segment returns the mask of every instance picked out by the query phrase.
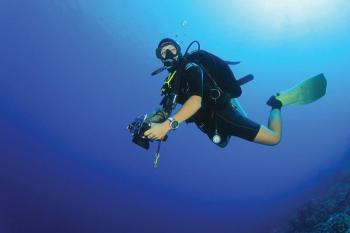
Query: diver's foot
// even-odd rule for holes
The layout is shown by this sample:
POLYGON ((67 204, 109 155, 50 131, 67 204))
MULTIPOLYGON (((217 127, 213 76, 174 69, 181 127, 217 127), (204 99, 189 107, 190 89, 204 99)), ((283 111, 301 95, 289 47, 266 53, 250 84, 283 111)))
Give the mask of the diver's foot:
POLYGON ((268 105, 272 107, 272 109, 281 109, 281 108, 283 105, 281 101, 275 98, 277 97, 274 95, 272 95, 266 103, 268 105))

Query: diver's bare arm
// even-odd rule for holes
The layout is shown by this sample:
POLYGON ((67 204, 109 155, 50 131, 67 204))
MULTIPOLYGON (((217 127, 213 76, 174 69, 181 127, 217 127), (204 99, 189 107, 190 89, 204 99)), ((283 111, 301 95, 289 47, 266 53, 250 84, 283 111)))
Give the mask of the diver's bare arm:
MULTIPOLYGON (((193 95, 187 100, 181 108, 174 116, 175 119, 180 123, 188 119, 189 118, 199 110, 201 106, 201 101, 202 97, 195 95, 193 95)), ((157 110, 151 117, 151 122, 156 123, 161 123, 163 122, 168 118, 169 114, 163 109, 161 110, 157 110)))
POLYGON ((197 95, 192 95, 184 104, 178 112, 174 115, 174 119, 178 121, 180 123, 188 119, 196 113, 201 107, 201 105, 202 97, 201 97, 197 95))
MULTIPOLYGON (((187 100, 181 108, 174 116, 175 120, 176 120, 180 123, 188 119, 200 109, 201 105, 202 97, 195 95, 193 95, 187 100)), ((170 126, 169 121, 164 121, 163 123, 159 124, 152 124, 154 125, 143 134, 146 136, 152 139, 156 139, 158 140, 164 138, 164 137, 168 132, 170 130, 170 126)))

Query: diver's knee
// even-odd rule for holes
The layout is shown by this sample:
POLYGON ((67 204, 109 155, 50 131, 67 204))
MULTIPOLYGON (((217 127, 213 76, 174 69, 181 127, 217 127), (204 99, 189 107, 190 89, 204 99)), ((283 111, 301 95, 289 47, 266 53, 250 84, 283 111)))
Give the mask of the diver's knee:
POLYGON ((280 143, 281 139, 281 135, 277 133, 273 132, 269 130, 264 130, 266 129, 262 128, 261 129, 256 136, 253 141, 257 143, 263 144, 265 145, 274 146, 280 143))
POLYGON ((281 140, 281 137, 278 135, 277 135, 273 137, 272 138, 269 144, 269 145, 274 146, 279 144, 281 140))

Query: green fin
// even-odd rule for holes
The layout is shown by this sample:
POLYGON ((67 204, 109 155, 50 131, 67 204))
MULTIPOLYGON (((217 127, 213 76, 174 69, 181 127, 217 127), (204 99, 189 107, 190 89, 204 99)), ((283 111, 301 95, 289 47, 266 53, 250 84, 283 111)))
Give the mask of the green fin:
POLYGON ((322 73, 318 75, 309 79, 305 80, 297 85, 287 90, 277 93, 276 99, 280 100, 283 105, 302 105, 311 103, 321 98, 326 93, 327 81, 324 75, 322 73))

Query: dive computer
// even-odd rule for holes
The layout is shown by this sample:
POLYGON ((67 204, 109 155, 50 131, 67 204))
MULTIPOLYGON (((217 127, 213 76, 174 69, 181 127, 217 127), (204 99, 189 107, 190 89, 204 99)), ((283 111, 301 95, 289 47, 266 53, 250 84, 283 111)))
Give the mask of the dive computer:
POLYGON ((179 122, 174 119, 173 117, 170 117, 166 119, 170 121, 170 126, 171 130, 176 130, 179 126, 179 122))

